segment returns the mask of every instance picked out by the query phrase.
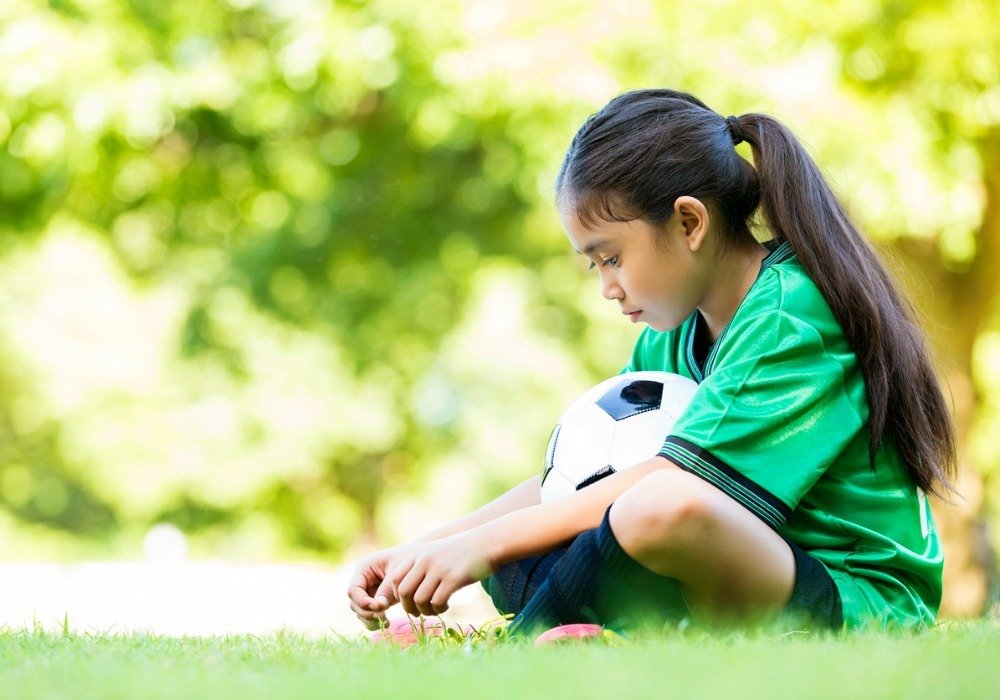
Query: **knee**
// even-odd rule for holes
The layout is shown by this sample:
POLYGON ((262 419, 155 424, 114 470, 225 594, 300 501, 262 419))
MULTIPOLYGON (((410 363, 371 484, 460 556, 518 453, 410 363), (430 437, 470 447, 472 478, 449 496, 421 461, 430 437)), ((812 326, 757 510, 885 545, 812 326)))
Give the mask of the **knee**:
POLYGON ((664 470, 650 473, 614 502, 611 509, 610 524, 613 532, 624 550, 639 562, 656 569, 650 563, 697 547, 706 540, 716 521, 712 501, 704 491, 705 487, 711 488, 692 475, 676 470, 664 470))

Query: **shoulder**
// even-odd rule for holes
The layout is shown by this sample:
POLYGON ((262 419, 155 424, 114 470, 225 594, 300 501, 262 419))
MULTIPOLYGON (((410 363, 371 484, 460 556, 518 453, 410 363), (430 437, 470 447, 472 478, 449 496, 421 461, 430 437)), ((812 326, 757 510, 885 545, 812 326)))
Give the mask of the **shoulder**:
POLYGON ((757 353, 791 345, 807 345, 816 351, 824 353, 833 352, 838 354, 850 351, 840 324, 835 319, 825 298, 798 260, 791 256, 764 269, 735 315, 720 342, 720 353, 745 350, 757 353))
POLYGON ((800 319, 806 323, 821 325, 837 324, 828 303, 822 293, 797 258, 793 257, 788 260, 769 269, 765 274, 770 278, 780 291, 780 311, 794 318, 800 319))
POLYGON ((813 319, 825 321, 833 315, 822 293, 799 261, 793 254, 785 259, 765 267, 761 272, 759 278, 748 293, 736 316, 744 318, 759 312, 781 312, 807 321, 813 319))

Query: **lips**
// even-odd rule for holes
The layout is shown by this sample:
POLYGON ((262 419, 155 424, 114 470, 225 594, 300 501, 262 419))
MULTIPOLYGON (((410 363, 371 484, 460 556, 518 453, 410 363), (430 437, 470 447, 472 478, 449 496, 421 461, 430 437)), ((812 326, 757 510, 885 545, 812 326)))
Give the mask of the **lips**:
POLYGON ((630 312, 623 312, 624 315, 628 316, 633 323, 637 321, 642 312, 641 310, 630 312))

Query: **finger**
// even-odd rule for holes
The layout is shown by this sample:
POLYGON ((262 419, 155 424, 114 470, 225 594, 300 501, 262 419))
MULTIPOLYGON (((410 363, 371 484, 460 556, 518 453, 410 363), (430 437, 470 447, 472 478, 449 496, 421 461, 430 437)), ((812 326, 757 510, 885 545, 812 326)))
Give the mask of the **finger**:
POLYGON ((373 631, 383 628, 387 623, 386 617, 363 618, 359 618, 362 623, 368 630, 373 631))
POLYGON ((349 593, 349 597, 352 602, 366 608, 373 608, 375 601, 364 589, 355 588, 349 593))
POLYGON ((387 571, 383 581, 389 583, 395 591, 398 587, 398 585, 415 564, 415 557, 409 556, 396 564, 391 570, 387 571))
POLYGON ((370 617, 376 614, 379 611, 373 611, 369 609, 359 605, 357 603, 351 602, 350 604, 350 608, 356 615, 370 617))
POLYGON ((433 615, 441 615, 449 609, 449 602, 451 597, 461 586, 458 585, 445 579, 441 583, 431 597, 431 605, 434 611, 433 615))
POLYGON ((390 571, 387 574, 383 583, 388 585, 390 589, 389 600, 394 599, 401 602, 402 600, 399 594, 399 585, 414 567, 415 561, 414 557, 407 557, 398 564, 390 571))
POLYGON ((347 593, 349 599, 363 606, 369 606, 373 601, 370 592, 380 581, 376 580, 375 574, 367 567, 362 568, 360 566, 349 582, 347 593))
MULTIPOLYGON (((392 571, 388 572, 373 594, 373 603, 370 609, 378 609, 383 610, 387 609, 399 601, 395 588, 397 581, 395 577, 397 571, 401 571, 405 573, 409 568, 403 569, 396 567, 392 571)), ((412 560, 408 560, 407 566, 412 566, 412 560)))
POLYGON ((351 609, 357 618, 364 623, 367 623, 369 619, 367 612, 358 608, 352 604, 351 609))
POLYGON ((385 626, 385 621, 378 619, 367 619, 359 616, 359 620, 362 624, 367 630, 372 631, 380 629, 385 626))
POLYGON ((427 616, 432 616, 436 614, 430 601, 441 583, 441 578, 429 574, 423 580, 414 594, 413 598, 413 602, 420 614, 427 616))
POLYGON ((379 615, 384 615, 384 613, 377 611, 373 611, 358 605, 358 604, 352 602, 350 605, 351 610, 360 617, 363 617, 367 619, 371 619, 379 615))
POLYGON ((393 584, 391 580, 386 579, 380 584, 373 597, 373 603, 371 609, 385 610, 395 604, 398 600, 393 589, 393 584))
POLYGON ((357 608, 352 606, 352 609, 361 623, 368 629, 372 630, 380 628, 385 623, 386 619, 383 613, 375 613, 357 608))
POLYGON ((347 592, 350 593, 353 589, 358 588, 365 589, 370 582, 371 566, 363 559, 356 567, 348 583, 347 592))
POLYGON ((396 596, 401 603, 404 609, 408 614, 416 616, 420 614, 414 602, 413 598, 416 592, 426 575, 423 564, 418 564, 409 569, 396 588, 396 596))

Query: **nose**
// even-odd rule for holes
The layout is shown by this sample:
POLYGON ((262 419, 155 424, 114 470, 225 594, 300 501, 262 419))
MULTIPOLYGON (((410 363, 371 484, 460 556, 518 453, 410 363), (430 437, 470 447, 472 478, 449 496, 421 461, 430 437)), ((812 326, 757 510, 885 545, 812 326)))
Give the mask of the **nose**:
POLYGON ((601 292, 604 299, 613 300, 621 299, 625 296, 623 290, 612 274, 609 273, 601 276, 601 292))

